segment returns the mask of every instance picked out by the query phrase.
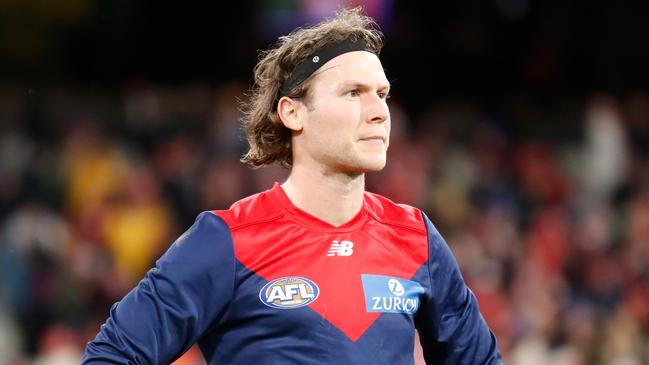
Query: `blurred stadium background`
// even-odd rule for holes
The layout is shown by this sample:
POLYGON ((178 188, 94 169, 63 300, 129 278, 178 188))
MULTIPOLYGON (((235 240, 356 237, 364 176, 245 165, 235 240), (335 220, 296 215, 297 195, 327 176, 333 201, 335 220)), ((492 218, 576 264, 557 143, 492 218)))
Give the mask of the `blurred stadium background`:
MULTIPOLYGON (((388 39, 382 58, 393 87, 392 110, 393 138, 386 170, 369 178, 368 189, 423 208, 448 240, 496 335, 507 364, 601 364, 632 365, 649 364, 649 46, 648 4, 597 1, 475 0, 425 3, 389 0, 341 1, 271 0, 205 3, 193 0, 174 2, 86 0, 0 0, 0 364, 77 364, 86 342, 95 336, 111 305, 133 286, 173 240, 190 225, 199 211, 224 208, 247 194, 267 189, 288 172, 276 167, 252 171, 237 162, 245 147, 239 127, 237 106, 250 82, 258 49, 267 48, 277 36, 296 26, 319 21, 340 5, 362 5, 378 20, 388 39)), ((202 363, 195 350, 177 362, 188 365, 202 363)))

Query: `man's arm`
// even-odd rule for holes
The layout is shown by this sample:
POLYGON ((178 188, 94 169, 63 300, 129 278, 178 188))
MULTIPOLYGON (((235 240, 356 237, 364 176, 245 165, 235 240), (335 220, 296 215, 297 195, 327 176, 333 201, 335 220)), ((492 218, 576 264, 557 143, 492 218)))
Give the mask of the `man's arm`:
POLYGON ((415 321, 419 332, 425 360, 427 364, 502 364, 495 337, 488 327, 479 311, 478 303, 474 295, 465 284, 458 267, 457 263, 445 241, 434 227, 428 218, 424 214, 424 218, 427 228, 429 249, 428 268, 430 283, 430 291, 423 300, 415 321))
POLYGON ((150 270, 142 281, 119 302, 112 307, 110 316, 93 341, 89 342, 82 360, 82 364, 168 364, 190 348, 207 329, 218 324, 226 315, 234 290, 235 263, 231 236, 228 227, 220 218, 208 211, 200 214, 190 229, 182 235, 156 263, 156 267, 150 270))

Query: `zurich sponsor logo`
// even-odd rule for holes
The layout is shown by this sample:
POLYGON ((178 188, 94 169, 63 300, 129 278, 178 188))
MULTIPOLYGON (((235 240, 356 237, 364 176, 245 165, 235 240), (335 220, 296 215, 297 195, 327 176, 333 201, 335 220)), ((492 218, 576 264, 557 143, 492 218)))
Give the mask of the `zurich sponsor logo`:
POLYGON ((361 274, 366 304, 366 312, 400 313, 415 314, 419 306, 420 300, 419 296, 424 293, 424 288, 417 282, 404 279, 380 275, 361 274))
POLYGON ((392 294, 393 294, 399 297, 403 296, 404 293, 405 295, 405 289, 403 285, 396 279, 392 278, 388 280, 388 288, 392 294))
POLYGON ((285 309, 290 309, 305 306, 316 300, 319 294, 319 288, 315 283, 308 279, 301 277, 284 277, 272 281, 263 286, 259 293, 259 297, 262 303, 272 308, 285 309))

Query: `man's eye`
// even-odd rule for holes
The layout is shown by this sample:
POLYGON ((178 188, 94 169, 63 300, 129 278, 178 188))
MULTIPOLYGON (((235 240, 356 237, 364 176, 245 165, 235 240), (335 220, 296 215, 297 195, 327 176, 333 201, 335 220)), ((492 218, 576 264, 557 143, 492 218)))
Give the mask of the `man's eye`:
POLYGON ((390 98, 390 94, 386 92, 378 92, 377 95, 382 99, 386 99, 390 98))
POLYGON ((359 96, 360 93, 359 92, 357 89, 352 89, 354 90, 350 90, 346 92, 346 95, 353 97, 355 97, 359 96))

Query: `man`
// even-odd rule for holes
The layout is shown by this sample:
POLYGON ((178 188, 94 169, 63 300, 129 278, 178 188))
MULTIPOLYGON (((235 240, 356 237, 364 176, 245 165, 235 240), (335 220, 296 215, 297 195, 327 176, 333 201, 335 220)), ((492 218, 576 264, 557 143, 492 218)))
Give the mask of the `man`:
POLYGON ((390 118, 386 101, 390 87, 378 57, 383 41, 373 21, 356 10, 341 11, 335 18, 308 29, 299 29, 280 39, 277 46, 264 54, 255 69, 255 82, 250 105, 244 117, 250 148, 243 161, 256 167, 278 162, 292 169, 286 182, 233 204, 229 210, 202 213, 191 228, 177 240, 133 291, 114 307, 95 340, 89 343, 83 360, 87 363, 168 364, 197 342, 209 364, 413 364, 414 331, 418 329, 425 358, 428 364, 501 364, 496 341, 479 312, 476 300, 464 283, 448 246, 421 211, 364 191, 364 173, 383 169, 389 144, 390 118))

